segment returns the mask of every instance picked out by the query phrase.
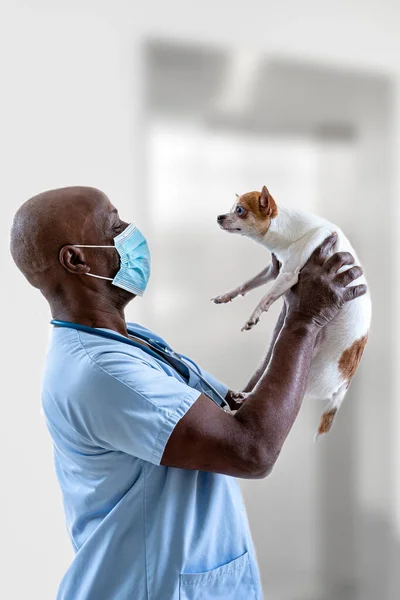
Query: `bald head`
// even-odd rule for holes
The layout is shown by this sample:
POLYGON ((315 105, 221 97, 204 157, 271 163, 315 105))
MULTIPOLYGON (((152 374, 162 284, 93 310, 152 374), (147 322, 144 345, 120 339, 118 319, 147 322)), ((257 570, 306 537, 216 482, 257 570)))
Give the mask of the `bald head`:
POLYGON ((106 195, 96 188, 75 186, 50 190, 37 195, 25 202, 19 209, 15 215, 11 231, 11 242, 10 247, 13 258, 18 267, 32 285, 41 289, 49 279, 49 275, 58 271, 61 277, 62 269, 59 259, 60 249, 67 244, 88 243, 101 243, 101 237, 105 232, 107 225, 107 217, 113 207, 106 195))

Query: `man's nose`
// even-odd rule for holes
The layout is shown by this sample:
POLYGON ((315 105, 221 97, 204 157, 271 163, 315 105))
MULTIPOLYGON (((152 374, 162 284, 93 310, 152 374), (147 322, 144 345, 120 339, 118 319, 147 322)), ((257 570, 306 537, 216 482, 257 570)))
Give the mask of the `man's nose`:
POLYGON ((217 217, 217 221, 218 223, 222 223, 225 218, 226 215, 218 215, 217 217))

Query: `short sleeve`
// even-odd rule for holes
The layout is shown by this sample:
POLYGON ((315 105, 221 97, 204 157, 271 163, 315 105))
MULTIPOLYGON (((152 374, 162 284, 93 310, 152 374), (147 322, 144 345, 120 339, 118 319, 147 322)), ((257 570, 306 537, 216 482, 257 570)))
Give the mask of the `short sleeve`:
POLYGON ((200 391, 189 386, 155 365, 140 359, 121 352, 111 352, 104 354, 92 361, 86 396, 80 406, 81 424, 84 429, 84 435, 89 436, 92 442, 101 447, 126 453, 159 466, 167 442, 176 424, 186 413, 200 395, 200 391))

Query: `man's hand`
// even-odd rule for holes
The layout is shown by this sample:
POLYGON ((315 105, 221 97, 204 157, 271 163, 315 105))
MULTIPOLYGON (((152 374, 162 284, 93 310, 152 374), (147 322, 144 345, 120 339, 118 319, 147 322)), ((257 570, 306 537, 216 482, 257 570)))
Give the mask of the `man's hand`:
POLYGON ((328 237, 313 253, 300 272, 298 283, 285 294, 284 299, 287 311, 287 318, 307 321, 321 328, 333 319, 345 303, 366 294, 367 288, 364 284, 346 287, 363 274, 362 267, 354 266, 338 274, 338 270, 345 265, 353 265, 355 261, 353 256, 347 252, 337 252, 327 259, 330 251, 337 240, 337 234, 335 233, 328 237))

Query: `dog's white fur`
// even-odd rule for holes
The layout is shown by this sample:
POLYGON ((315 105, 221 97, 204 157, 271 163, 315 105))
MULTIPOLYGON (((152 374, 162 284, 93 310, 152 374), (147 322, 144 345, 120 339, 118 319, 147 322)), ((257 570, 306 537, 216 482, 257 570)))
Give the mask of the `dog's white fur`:
MULTIPOLYGON (((355 265, 360 265, 356 252, 341 229, 323 218, 310 213, 297 210, 289 210, 279 205, 276 216, 272 218, 268 229, 264 235, 252 234, 250 229, 241 233, 249 236, 275 254, 281 265, 280 271, 271 288, 262 299, 245 325, 243 329, 251 329, 258 321, 262 312, 266 312, 273 303, 297 282, 299 272, 315 249, 333 232, 337 232, 338 238, 329 255, 341 251, 350 252, 355 260, 355 265)), ((312 361, 305 396, 306 398, 322 400, 327 403, 324 416, 334 409, 333 416, 340 407, 350 383, 338 366, 344 352, 356 342, 368 334, 371 318, 371 301, 369 289, 366 294, 345 304, 333 320, 323 328, 321 341, 316 348, 312 361)), ((217 303, 227 302, 273 279, 271 264, 255 277, 231 291, 213 299, 217 303)), ((348 285, 358 285, 367 282, 363 275, 348 285)), ((235 223, 234 211, 229 213, 230 223, 235 223)), ((339 269, 339 273, 353 266, 345 265, 339 269)))

